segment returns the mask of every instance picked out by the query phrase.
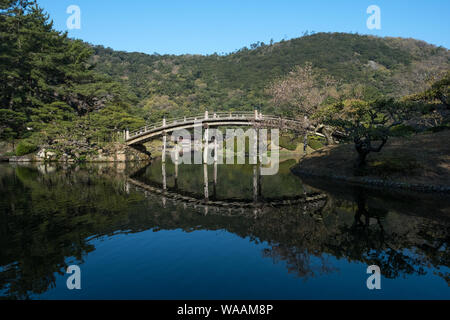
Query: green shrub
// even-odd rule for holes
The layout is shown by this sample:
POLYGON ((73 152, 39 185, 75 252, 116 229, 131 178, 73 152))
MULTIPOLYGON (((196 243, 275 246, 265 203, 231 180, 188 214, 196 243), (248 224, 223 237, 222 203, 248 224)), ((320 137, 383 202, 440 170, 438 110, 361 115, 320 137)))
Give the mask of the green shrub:
POLYGON ((297 147, 297 143, 296 139, 290 138, 292 137, 281 135, 279 141, 279 146, 283 148, 291 151, 295 151, 297 147))
POLYGON ((406 125, 399 125, 392 128, 391 127, 390 134, 391 136, 400 137, 410 136, 411 134, 416 133, 416 131, 413 127, 406 125))
POLYGON ((87 159, 86 155, 81 155, 77 160, 77 162, 81 163, 85 163, 87 160, 87 159))
POLYGON ((308 144, 312 149, 317 150, 324 147, 326 144, 326 139, 322 137, 318 136, 308 136, 308 144))
POLYGON ((20 141, 15 150, 16 156, 21 156, 29 154, 37 150, 38 148, 37 146, 30 141, 28 140, 23 140, 21 141, 20 141))

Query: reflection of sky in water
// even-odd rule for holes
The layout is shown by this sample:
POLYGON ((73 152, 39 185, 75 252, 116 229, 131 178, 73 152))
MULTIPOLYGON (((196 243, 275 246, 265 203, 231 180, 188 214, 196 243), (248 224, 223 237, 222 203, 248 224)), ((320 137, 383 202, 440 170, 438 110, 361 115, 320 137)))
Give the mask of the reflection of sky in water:
POLYGON ((368 290, 366 286, 367 276, 366 271, 367 265, 357 262, 350 262, 325 254, 320 257, 311 257, 310 264, 316 275, 310 278, 300 278, 294 272, 288 273, 286 262, 263 257, 262 253, 269 245, 265 242, 256 244, 248 238, 242 238, 224 231, 196 231, 191 233, 176 230, 156 232, 148 231, 131 235, 119 235, 99 241, 92 241, 97 249, 88 255, 86 263, 82 265, 82 290, 77 292, 65 289, 66 277, 59 277, 56 288, 37 298, 48 299, 88 299, 98 297, 116 299, 212 299, 325 299, 329 298, 346 299, 373 299, 420 298, 433 299, 450 298, 447 283, 427 269, 427 276, 408 276, 404 278, 388 279, 382 277, 381 284, 382 290, 368 290), (320 273, 323 266, 323 259, 332 271, 328 273, 320 273))

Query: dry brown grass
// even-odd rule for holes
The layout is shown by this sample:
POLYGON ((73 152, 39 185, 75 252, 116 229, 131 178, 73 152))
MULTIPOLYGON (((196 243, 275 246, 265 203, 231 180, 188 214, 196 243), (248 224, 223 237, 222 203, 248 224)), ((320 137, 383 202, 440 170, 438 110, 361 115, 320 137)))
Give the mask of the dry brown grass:
POLYGON ((355 170, 354 165, 357 154, 352 144, 347 144, 323 148, 305 157, 300 164, 300 169, 316 172, 322 174, 330 174, 348 176, 362 175, 362 176, 385 179, 414 184, 450 185, 450 130, 437 133, 417 135, 403 138, 391 138, 380 153, 371 153, 368 157, 368 166, 363 170, 355 170))

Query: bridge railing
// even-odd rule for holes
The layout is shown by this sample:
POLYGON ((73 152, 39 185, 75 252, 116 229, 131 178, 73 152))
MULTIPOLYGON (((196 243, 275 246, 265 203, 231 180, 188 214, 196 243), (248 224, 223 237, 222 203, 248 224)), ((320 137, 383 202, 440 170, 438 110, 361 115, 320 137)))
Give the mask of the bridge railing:
POLYGON ((281 121, 285 123, 293 123, 297 125, 303 125, 305 120, 301 119, 288 118, 279 116, 271 115, 265 115, 260 113, 241 111, 236 112, 221 112, 207 113, 196 116, 178 118, 168 119, 164 119, 161 121, 146 125, 146 126, 139 129, 131 132, 127 135, 126 139, 130 139, 143 134, 147 133, 151 131, 157 131, 162 129, 166 127, 174 126, 178 124, 189 123, 197 121, 202 121, 218 119, 242 119, 260 121, 267 121, 271 120, 276 121, 281 121))
POLYGON ((188 117, 168 119, 146 125, 146 126, 134 131, 129 133, 129 138, 131 138, 150 131, 155 130, 161 129, 165 127, 179 124, 189 122, 198 121, 202 121, 216 119, 230 119, 243 118, 247 119, 255 117, 255 114, 251 112, 218 112, 209 114, 207 118, 205 114, 200 114, 202 115, 188 117))

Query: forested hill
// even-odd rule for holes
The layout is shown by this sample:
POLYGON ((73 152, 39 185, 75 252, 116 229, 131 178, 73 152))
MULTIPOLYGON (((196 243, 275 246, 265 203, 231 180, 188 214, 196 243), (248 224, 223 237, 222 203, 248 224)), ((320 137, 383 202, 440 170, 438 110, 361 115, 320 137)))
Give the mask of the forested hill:
POLYGON ((271 81, 288 73, 295 66, 310 62, 315 67, 345 84, 362 87, 367 99, 379 95, 401 96, 425 89, 431 77, 441 70, 449 70, 450 50, 413 39, 393 38, 384 38, 342 33, 317 33, 299 38, 270 44, 258 43, 226 55, 184 55, 180 56, 121 52, 99 46, 94 47, 95 53, 93 57, 97 70, 123 81, 140 98, 140 105, 153 114, 155 118, 160 117, 162 113, 194 113, 204 109, 217 110, 241 109, 252 110, 253 106, 258 105, 268 111, 274 112, 265 91, 271 81))

